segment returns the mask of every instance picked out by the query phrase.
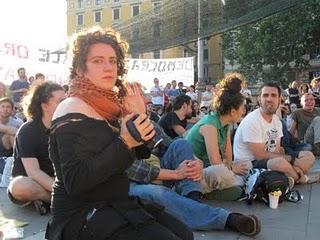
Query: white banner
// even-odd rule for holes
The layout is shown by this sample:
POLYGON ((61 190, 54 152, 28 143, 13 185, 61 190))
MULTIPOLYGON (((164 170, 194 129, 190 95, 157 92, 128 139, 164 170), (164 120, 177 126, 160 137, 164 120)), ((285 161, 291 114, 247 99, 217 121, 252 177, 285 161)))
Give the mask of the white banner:
MULTIPOLYGON (((67 63, 66 54, 57 47, 42 47, 34 46, 34 44, 20 43, 12 41, 5 41, 0 39, 0 81, 8 85, 18 78, 17 69, 21 67, 25 68, 27 73, 27 77, 33 76, 39 72, 43 73, 46 77, 47 80, 54 81, 60 84, 64 84, 68 83, 68 75, 69 73, 67 63)), ((125 78, 129 81, 137 81, 147 88, 148 93, 153 85, 154 87, 153 79, 157 77, 163 87, 169 82, 175 80, 178 82, 182 81, 186 87, 194 83, 194 68, 193 57, 189 58, 152 59, 127 59, 127 66, 128 72, 125 78)))
POLYGON ((65 84, 68 80, 68 70, 65 63, 66 59, 66 54, 60 51, 58 47, 55 48, 51 47, 39 47, 32 44, 20 43, 12 41, 8 41, 0 40, 0 81, 6 84, 6 85, 10 85, 12 81, 18 79, 17 69, 21 67, 26 68, 27 77, 33 76, 37 73, 43 73, 46 77, 47 80, 54 81, 60 84, 65 84))
POLYGON ((129 81, 135 81, 139 82, 147 88, 148 92, 154 86, 153 79, 158 78, 161 86, 165 87, 166 83, 176 80, 178 84, 178 82, 183 82, 185 86, 188 86, 194 84, 194 67, 193 58, 192 57, 188 58, 181 58, 159 59, 127 59, 127 66, 128 72, 126 78, 129 81))

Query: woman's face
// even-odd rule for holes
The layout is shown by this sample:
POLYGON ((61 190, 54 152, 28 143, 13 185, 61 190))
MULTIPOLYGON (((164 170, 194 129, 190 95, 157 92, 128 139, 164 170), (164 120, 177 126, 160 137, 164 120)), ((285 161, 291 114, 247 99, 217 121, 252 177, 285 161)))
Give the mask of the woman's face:
POLYGON ((88 78, 94 85, 103 89, 108 90, 112 90, 115 85, 117 78, 117 58, 116 54, 114 50, 110 45, 103 43, 97 43, 90 46, 86 62, 86 66, 87 70, 84 73, 84 77, 88 78))
POLYGON ((194 102, 193 104, 193 108, 197 113, 199 110, 199 106, 198 102, 194 102))
POLYGON ((243 103, 239 108, 238 110, 234 109, 231 110, 232 122, 235 123, 236 123, 240 121, 242 117, 245 112, 245 107, 243 103))

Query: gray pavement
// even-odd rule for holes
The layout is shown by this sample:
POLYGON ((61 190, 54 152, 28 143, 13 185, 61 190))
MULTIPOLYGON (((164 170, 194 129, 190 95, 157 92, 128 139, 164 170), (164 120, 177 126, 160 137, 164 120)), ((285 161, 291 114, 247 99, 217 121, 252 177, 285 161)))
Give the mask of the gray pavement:
MULTIPOLYGON (((315 240, 320 238, 320 183, 313 183, 315 184, 303 185, 295 187, 300 191, 304 197, 303 201, 296 203, 285 202, 280 204, 278 209, 271 209, 262 203, 255 203, 250 206, 244 202, 210 201, 207 203, 213 206, 226 208, 236 212, 255 214, 259 217, 262 223, 262 228, 261 232, 255 239, 279 240, 281 239, 300 240, 302 239, 315 240)), ((49 216, 40 216, 34 211, 33 207, 20 208, 14 205, 8 200, 4 189, 0 189, 0 218, 6 218, 29 222, 28 226, 24 227, 24 239, 35 240, 44 239, 44 235, 45 229, 49 216)), ((231 232, 225 231, 197 231, 195 234, 195 239, 200 240, 219 239, 223 240, 246 239, 251 239, 245 236, 231 232)), ((313 168, 313 172, 320 172, 320 158, 313 168)))

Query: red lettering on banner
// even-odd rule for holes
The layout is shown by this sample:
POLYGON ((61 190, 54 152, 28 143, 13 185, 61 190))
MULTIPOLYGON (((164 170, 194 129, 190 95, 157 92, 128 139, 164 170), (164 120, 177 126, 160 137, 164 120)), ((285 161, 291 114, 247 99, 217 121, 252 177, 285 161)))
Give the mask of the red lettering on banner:
POLYGON ((17 45, 13 43, 9 43, 7 42, 3 44, 5 52, 3 52, 7 55, 9 55, 17 57, 23 59, 28 59, 29 57, 29 52, 27 46, 23 45, 17 45))
POLYGON ((5 54, 15 56, 15 47, 13 43, 4 43, 4 48, 5 46, 6 50, 5 54))
POLYGON ((22 45, 18 45, 17 48, 17 53, 19 58, 21 58, 28 59, 29 55, 28 48, 26 46, 22 45))

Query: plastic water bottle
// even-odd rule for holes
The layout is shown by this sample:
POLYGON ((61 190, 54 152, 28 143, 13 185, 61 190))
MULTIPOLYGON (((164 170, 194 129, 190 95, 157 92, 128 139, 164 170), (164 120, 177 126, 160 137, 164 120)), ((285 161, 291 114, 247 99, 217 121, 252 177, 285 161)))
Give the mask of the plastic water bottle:
POLYGON ((2 175, 0 185, 0 187, 8 187, 10 182, 12 168, 13 166, 13 162, 14 158, 13 157, 9 157, 5 160, 6 162, 2 175))

